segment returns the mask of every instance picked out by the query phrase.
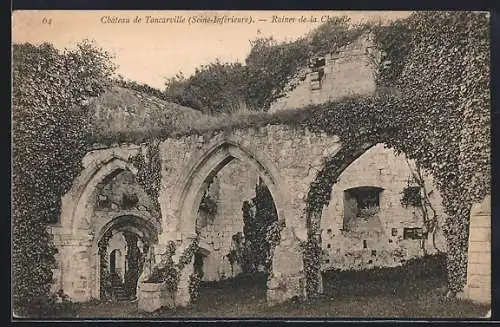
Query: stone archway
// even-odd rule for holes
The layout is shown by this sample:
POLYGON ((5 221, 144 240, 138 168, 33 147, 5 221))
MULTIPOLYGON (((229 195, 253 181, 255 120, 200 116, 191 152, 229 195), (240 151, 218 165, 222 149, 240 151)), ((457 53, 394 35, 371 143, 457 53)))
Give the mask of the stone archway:
MULTIPOLYGON (((366 269, 377 265, 385 267, 398 264, 431 251, 437 251, 430 242, 425 242, 426 238, 406 236, 410 230, 423 229, 425 216, 415 207, 403 205, 401 201, 403 191, 409 187, 412 177, 410 161, 398 157, 381 142, 371 142, 346 144, 335 154, 327 159, 311 185, 307 201, 307 216, 308 238, 312 246, 325 244, 326 248, 319 249, 330 262, 336 263, 324 269, 348 269, 366 269), (369 189, 378 189, 379 194, 375 213, 366 210, 355 217, 363 217, 364 220, 356 218, 359 225, 352 229, 344 227, 346 212, 352 209, 345 203, 345 192, 355 189, 369 189), (326 233, 321 233, 322 222, 326 213, 332 217, 326 233), (348 253, 346 244, 355 249, 362 242, 362 250, 372 254, 368 258, 360 251, 354 250, 348 253), (384 154, 391 164, 372 166, 371 162, 382 162, 378 156, 384 154), (336 258, 333 249, 342 254, 341 258, 336 258), (405 248, 402 254, 395 248, 399 246, 405 248), (403 241, 408 239, 420 240, 419 242, 403 241), (370 167, 374 168, 376 173, 371 173, 370 167), (391 151, 389 158, 386 151, 391 151), (366 153, 368 157, 361 159, 366 153), (369 218, 377 219, 365 220, 369 218)), ((434 194, 426 199, 434 206, 428 211, 433 211, 436 217, 442 217, 443 212, 440 195, 431 176, 421 175, 426 186, 421 189, 434 194)), ((317 272, 316 278, 308 276, 309 287, 309 292, 316 293, 322 292, 319 260, 312 260, 306 264, 315 266, 313 270, 317 272), (314 279, 320 282, 315 284, 314 279)), ((438 248, 442 249, 443 240, 438 248)), ((444 240, 444 235, 437 234, 444 240)))
MULTIPOLYGON (((266 159, 262 153, 258 154, 235 142, 224 140, 214 144, 200 156, 198 160, 192 164, 185 175, 180 177, 181 184, 179 196, 173 201, 178 209, 175 222, 176 232, 180 233, 183 240, 188 240, 196 237, 195 231, 197 211, 206 187, 206 181, 217 174, 223 167, 236 158, 251 165, 262 179, 271 194, 276 210, 279 222, 286 224, 285 212, 281 178, 271 161, 266 159)), ((288 241, 279 243, 274 250, 274 254, 272 262, 272 275, 267 284, 268 288, 268 303, 274 304, 288 298, 301 294, 300 281, 303 277, 301 256, 292 232, 293 224, 289 222, 290 226, 282 232, 282 238, 288 241), (278 283, 281 288, 284 283, 290 283, 288 289, 275 290, 278 283), (277 251, 280 255, 276 256, 277 251)), ((189 298, 187 291, 187 285, 183 285, 183 280, 188 280, 188 276, 192 273, 192 268, 186 269, 181 273, 187 277, 181 278, 178 292, 186 294, 177 294, 177 298, 189 298)))
POLYGON ((107 149, 96 154, 90 153, 82 160, 84 169, 76 179, 71 189, 63 196, 62 201, 60 225, 65 228, 75 231, 82 228, 82 223, 90 223, 90 218, 93 211, 94 205, 91 199, 93 193, 99 183, 113 175, 123 171, 130 171, 135 174, 137 170, 133 165, 128 162, 128 159, 140 151, 140 147, 134 147, 126 149, 107 149))
POLYGON ((212 147, 203 155, 201 159, 193 165, 189 171, 188 175, 184 177, 184 185, 181 189, 180 195, 177 200, 180 211, 178 215, 177 226, 177 230, 184 234, 189 235, 195 230, 196 220, 196 211, 202 198, 205 184, 207 179, 214 176, 225 166, 235 158, 248 163, 257 171, 269 189, 275 203, 278 216, 278 220, 284 220, 284 212, 281 200, 279 176, 270 162, 260 158, 249 150, 241 146, 234 143, 225 141, 212 147))
MULTIPOLYGON (((100 242, 110 233, 114 231, 126 231, 135 234, 142 243, 147 243, 149 247, 154 245, 158 242, 159 224, 153 219, 149 217, 135 213, 133 214, 122 214, 118 215, 101 227, 93 242, 91 250, 91 266, 94 267, 93 274, 95 277, 94 282, 91 286, 91 293, 93 294, 93 298, 100 299, 101 295, 101 275, 103 267, 101 267, 99 250, 100 242)), ((126 252, 121 255, 126 255, 126 252)))
POLYGON ((323 210, 328 203, 331 197, 332 188, 343 171, 358 158, 376 144, 376 142, 360 142, 348 145, 343 145, 337 152, 326 159, 321 170, 319 170, 310 186, 306 201, 306 213, 307 245, 308 251, 304 254, 303 261, 306 268, 305 285, 306 292, 308 296, 312 296, 323 293, 323 287, 320 258, 322 239, 321 240, 320 226, 323 210))
POLYGON ((349 146, 344 146, 332 156, 328 157, 322 168, 317 174, 314 180, 311 184, 307 197, 306 219, 308 232, 309 235, 314 234, 319 227, 319 222, 321 219, 323 208, 328 203, 331 196, 332 188, 343 171, 358 158, 375 145, 375 142, 369 142, 365 143, 360 143, 349 146))
POLYGON ((111 210, 108 214, 102 217, 95 216, 96 204, 96 193, 99 185, 123 172, 136 173, 136 168, 128 162, 129 158, 139 152, 141 148, 137 146, 104 149, 88 153, 82 161, 84 168, 80 175, 76 178, 70 191, 63 196, 60 220, 58 224, 51 227, 55 245, 59 252, 59 260, 56 275, 58 279, 54 281, 54 288, 62 289, 75 301, 87 301, 93 298, 99 298, 99 261, 97 257, 97 243, 102 236, 101 231, 111 224, 120 216, 134 216, 152 225, 151 229, 155 231, 155 242, 161 227, 154 217, 146 210, 132 209, 128 210, 120 209, 116 211, 111 210))

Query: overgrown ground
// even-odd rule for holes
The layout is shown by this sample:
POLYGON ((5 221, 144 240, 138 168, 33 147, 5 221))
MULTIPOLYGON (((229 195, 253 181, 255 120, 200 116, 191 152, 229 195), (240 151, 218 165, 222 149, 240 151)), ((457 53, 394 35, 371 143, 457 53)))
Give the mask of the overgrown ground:
POLYGON ((424 263, 420 262, 409 263, 404 267, 357 272, 344 272, 332 271, 324 273, 324 296, 306 302, 290 301, 268 309, 265 300, 265 276, 242 277, 205 286, 201 290, 199 302, 189 307, 172 310, 165 310, 150 314, 140 313, 137 309, 137 303, 129 303, 81 304, 73 315, 81 318, 94 317, 146 318, 209 317, 213 318, 222 317, 238 318, 249 317, 302 317, 361 318, 366 317, 377 318, 482 318, 490 308, 467 301, 444 298, 446 279, 440 263, 433 259, 424 263))

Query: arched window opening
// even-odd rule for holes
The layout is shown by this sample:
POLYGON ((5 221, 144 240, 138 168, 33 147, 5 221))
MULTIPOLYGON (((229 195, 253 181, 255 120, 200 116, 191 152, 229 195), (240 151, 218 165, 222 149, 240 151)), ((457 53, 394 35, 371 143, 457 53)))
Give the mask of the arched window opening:
POLYGON ((134 216, 122 216, 113 220, 100 239, 98 243, 98 253, 100 260, 99 268, 100 282, 100 300, 125 301, 135 299, 138 280, 143 270, 150 247, 155 240, 157 236, 153 226, 141 218, 134 216))
POLYGON ((280 230, 276 228, 278 220, 278 214, 271 189, 267 184, 269 179, 258 169, 261 165, 239 157, 230 155, 226 157, 220 157, 209 164, 206 169, 201 175, 206 177, 204 181, 193 187, 192 192, 198 194, 193 205, 197 208, 195 229, 202 245, 194 259, 194 274, 200 279, 200 297, 225 287, 238 287, 244 294, 253 294, 257 297, 265 297, 267 285, 267 275, 271 269, 275 244, 280 238, 280 230), (276 234, 272 242, 268 241, 270 234, 276 234))
POLYGON ((365 220, 371 220, 376 217, 380 210, 380 200, 383 189, 378 187, 363 187, 359 187, 348 189, 344 191, 344 208, 343 231, 354 231, 361 221, 361 219, 365 220))

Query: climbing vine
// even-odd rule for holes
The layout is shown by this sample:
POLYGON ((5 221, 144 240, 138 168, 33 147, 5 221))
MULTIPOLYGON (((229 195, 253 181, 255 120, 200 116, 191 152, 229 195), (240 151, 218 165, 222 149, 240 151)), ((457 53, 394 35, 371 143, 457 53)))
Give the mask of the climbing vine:
MULTIPOLYGON (((307 198, 305 217, 309 232, 304 257, 308 291, 313 294, 316 289, 320 240, 317 236, 322 209, 329 201, 332 187, 342 170, 373 144, 382 143, 406 155, 432 174, 442 197, 447 216, 444 229, 448 243, 447 267, 450 291, 457 293, 464 287, 466 275, 470 205, 490 193, 490 109, 489 50, 490 40, 487 13, 457 12, 419 12, 375 33, 378 46, 382 51, 381 70, 377 72, 377 84, 393 86, 399 90, 398 94, 360 98, 355 97, 289 112, 246 117, 246 121, 229 124, 225 122, 205 127, 210 131, 278 124, 307 127, 311 130, 339 136, 344 146, 335 156, 328 158, 312 183, 307 198)), ((46 229, 46 221, 57 221, 61 197, 68 189, 80 169, 80 159, 86 153, 84 111, 67 110, 76 106, 84 105, 88 97, 104 92, 113 69, 108 62, 108 55, 85 43, 77 51, 60 54, 51 46, 18 45, 14 47, 13 84, 13 255, 14 301, 16 307, 27 307, 33 299, 48 293, 54 249, 46 229)), ((301 44, 274 51, 264 42, 260 50, 256 48, 248 64, 259 68, 249 78, 255 82, 255 87, 247 89, 252 96, 263 94, 254 101, 265 109, 268 103, 282 93, 285 84, 275 85, 274 77, 290 78, 299 66, 295 63, 279 65, 264 80, 258 73, 266 62, 285 61, 273 54, 285 54, 287 58, 306 58, 301 44)), ((161 171, 158 144, 152 141, 148 146, 146 156, 139 155, 131 159, 139 171, 137 179, 155 203, 155 209, 159 212, 158 197, 161 171)), ((175 133, 193 133, 193 129, 183 130, 169 129, 150 134, 166 136, 175 133)), ((341 45, 349 43, 350 37, 339 37, 341 45)), ((169 273, 173 279, 172 286, 177 285, 175 275, 169 273)), ((336 38, 328 37, 334 45, 336 38)))
POLYGON ((190 276, 188 288, 188 290, 190 297, 191 302, 195 302, 197 301, 199 297, 199 293, 201 282, 201 278, 200 274, 196 271, 194 271, 190 276))
POLYGON ((109 264, 107 256, 107 250, 109 243, 110 238, 111 239, 112 235, 112 231, 110 230, 105 233, 101 239, 98 244, 98 252, 100 263, 99 267, 100 281, 100 298, 105 301, 111 298, 112 287, 111 280, 111 276, 109 270, 109 264))
POLYGON ((12 97, 12 206, 12 244, 13 312, 21 316, 36 314, 30 310, 38 310, 31 304, 35 301, 46 304, 52 281, 52 269, 55 264, 54 257, 55 249, 47 229, 47 223, 57 222, 60 214, 61 198, 70 189, 75 178, 81 170, 81 160, 89 148, 87 142, 89 119, 86 105, 89 98, 102 94, 109 86, 115 67, 110 63, 111 56, 91 42, 85 41, 79 43, 75 49, 69 49, 62 52, 47 43, 35 46, 30 44, 13 44, 12 76, 13 80, 12 97))
POLYGON ((280 233, 284 226, 284 221, 278 221, 277 213, 271 193, 264 183, 257 184, 255 190, 256 196, 250 201, 245 201, 242 208, 244 225, 243 229, 243 233, 239 232, 233 235, 232 239, 234 246, 227 255, 231 266, 238 262, 241 266, 243 273, 255 273, 261 267, 265 273, 269 273, 272 266, 273 251, 280 240, 280 233))
MULTIPOLYGON (((164 288, 173 294, 178 291, 181 273, 185 266, 192 262, 193 258, 199 249, 199 241, 197 237, 184 251, 180 257, 177 263, 174 263, 173 256, 176 251, 176 247, 175 242, 171 241, 168 243, 166 251, 162 258, 161 262, 156 266, 153 269, 151 276, 144 282, 147 283, 161 283, 166 287, 164 288)), ((188 287, 189 293, 192 298, 197 299, 199 290, 199 281, 196 279, 200 278, 195 271, 190 277, 190 281, 188 287)))
POLYGON ((395 86, 406 64, 407 60, 412 44, 408 41, 411 37, 410 30, 405 20, 396 20, 386 24, 374 24, 370 26, 376 51, 371 53, 371 59, 374 66, 375 81, 378 88, 390 88, 395 86))
POLYGON ((322 252, 320 235, 316 235, 308 238, 308 240, 304 242, 299 243, 303 254, 304 272, 306 283, 305 282, 306 295, 309 297, 314 297, 319 293, 320 289, 320 282, 321 256, 322 252))
POLYGON ((161 165, 159 145, 161 141, 154 139, 149 142, 146 148, 146 153, 139 153, 131 158, 130 161, 138 170, 136 176, 136 180, 143 188, 150 198, 153 204, 152 212, 156 216, 159 222, 161 222, 161 213, 159 201, 159 194, 161 179, 161 165))
MULTIPOLYGON (((432 203, 429 198, 430 191, 427 188, 422 170, 419 164, 417 163, 413 166, 406 157, 407 163, 412 175, 412 180, 408 183, 413 182, 416 186, 409 186, 403 190, 403 196, 401 200, 402 204, 411 205, 417 209, 422 218, 423 225, 424 227, 423 234, 428 235, 430 234, 433 247, 436 251, 441 252, 436 246, 436 233, 438 229, 438 215, 432 203)), ((426 238, 422 238, 421 246, 424 253, 427 255, 425 243, 426 238)))
POLYGON ((423 168, 431 172, 439 189, 447 215, 444 229, 448 243, 447 263, 449 288, 452 293, 462 291, 466 278, 469 214, 472 201, 479 201, 490 192, 490 163, 489 159, 490 147, 489 134, 490 126, 488 51, 489 39, 487 14, 464 12, 423 12, 412 14, 405 22, 411 36, 408 56, 403 69, 395 84, 400 90, 399 94, 358 100, 356 105, 347 99, 322 112, 311 112, 314 116, 305 123, 308 127, 338 135, 345 147, 333 157, 328 158, 312 184, 308 195, 306 216, 310 238, 317 233, 322 209, 329 201, 332 186, 344 168, 374 143, 383 143, 414 160, 423 168), (464 126, 460 128, 450 129, 450 126, 464 126), (472 84, 472 79, 480 82, 472 84))

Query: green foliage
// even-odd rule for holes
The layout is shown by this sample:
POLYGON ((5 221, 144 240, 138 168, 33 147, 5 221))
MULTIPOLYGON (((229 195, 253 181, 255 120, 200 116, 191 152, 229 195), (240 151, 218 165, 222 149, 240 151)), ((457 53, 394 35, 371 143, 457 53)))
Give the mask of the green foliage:
POLYGON ((409 206, 420 206, 422 205, 422 201, 421 190, 419 186, 415 187, 416 186, 408 186, 403 189, 403 195, 401 199, 401 204, 406 207, 409 206))
POLYGON ((411 49, 412 43, 410 42, 411 36, 409 28, 405 20, 395 20, 386 25, 379 24, 375 24, 369 27, 374 37, 374 42, 377 51, 374 59, 375 67, 375 81, 378 87, 393 87, 396 83, 401 75, 407 61, 407 58, 411 49))
POLYGON ((307 67, 309 59, 314 56, 321 56, 338 50, 360 36, 362 32, 366 31, 366 26, 351 27, 347 17, 338 17, 323 24, 304 37, 294 41, 279 42, 271 37, 257 38, 251 42, 251 50, 245 61, 245 65, 238 63, 222 63, 218 61, 199 67, 191 77, 185 78, 182 73, 169 79, 166 84, 166 97, 182 105, 197 109, 209 114, 229 113, 244 109, 252 111, 267 111, 272 102, 283 96, 288 83, 296 76, 300 69, 307 67))
POLYGON ((322 252, 321 243, 321 238, 317 235, 313 235, 308 238, 308 240, 300 244, 302 249, 303 255, 304 272, 306 281, 305 286, 306 290, 306 294, 308 297, 312 297, 316 296, 319 292, 320 281, 321 257, 322 252))
POLYGON ((243 228, 243 234, 239 233, 233 235, 233 241, 235 246, 227 256, 231 264, 238 262, 241 266, 243 273, 257 273, 259 265, 264 267, 264 272, 268 273, 271 270, 273 250, 279 242, 282 228, 282 223, 278 221, 277 213, 271 193, 264 183, 261 183, 256 186, 256 196, 250 201, 245 201, 242 208, 244 225, 243 228))
POLYGON ((99 269, 100 277, 100 300, 107 300, 111 298, 112 286, 111 280, 111 276, 108 269, 109 267, 109 263, 107 259, 107 250, 109 243, 110 238, 111 239, 112 235, 112 231, 108 230, 102 237, 98 244, 98 253, 100 261, 99 269))
POLYGON ((272 38, 260 38, 253 41, 251 50, 246 60, 246 67, 248 74, 248 78, 246 88, 247 94, 245 95, 250 107, 258 111, 267 111, 272 102, 281 96, 282 92, 289 81, 300 68, 307 66, 307 50, 306 43, 302 40, 291 42, 278 43, 272 38))
POLYGON ((341 16, 337 17, 332 17, 326 22, 322 24, 308 34, 305 39, 306 41, 307 51, 309 56, 322 56, 335 51, 348 44, 360 35, 360 33, 364 28, 361 26, 352 26, 350 23, 350 18, 346 16, 341 16))
POLYGON ((212 217, 216 217, 215 216, 217 212, 217 201, 210 197, 209 193, 205 193, 202 198, 201 202, 200 203, 199 209, 202 210, 212 217))
MULTIPOLYGON (((178 263, 174 263, 172 257, 175 253, 176 249, 176 245, 173 241, 169 241, 166 253, 163 257, 161 262, 156 266, 155 266, 151 275, 144 283, 162 283, 169 292, 175 293, 178 289, 181 274, 185 266, 192 262, 196 252, 199 250, 199 240, 195 239, 184 251, 180 257, 178 263)), ((197 298, 199 282, 198 284, 190 282, 190 294, 196 298, 197 298)))
POLYGON ((420 165, 431 172, 437 182, 448 217, 444 227, 448 242, 448 272, 451 290, 458 293, 466 282, 466 275, 469 217, 471 204, 475 201, 479 201, 490 192, 490 138, 489 44, 488 13, 456 12, 414 13, 407 21, 412 34, 412 50, 399 82, 402 92, 418 91, 419 99, 413 103, 418 110, 418 116, 414 118, 418 128, 415 137, 427 139, 431 145, 428 149, 418 148, 411 155, 417 157, 420 165), (459 126, 462 128, 450 128, 450 126, 459 126))
POLYGON ((141 255, 137 242, 138 238, 136 234, 127 232, 123 232, 125 237, 127 246, 126 258, 127 262, 127 268, 124 275, 124 287, 125 293, 130 299, 136 294, 137 286, 137 282, 139 278, 140 272, 141 255))
POLYGON ((193 272, 193 273, 190 277, 189 282, 188 289, 190 296, 190 302, 192 303, 197 301, 199 297, 199 290, 201 281, 201 277, 198 272, 193 272))
POLYGON ((161 222, 161 214, 159 200, 159 194, 161 179, 161 163, 159 151, 159 141, 153 139, 148 143, 145 154, 139 153, 131 158, 130 157, 130 162, 139 170, 135 176, 136 180, 142 187, 153 203, 152 214, 157 217, 157 221, 161 222))
POLYGON ((378 214, 380 210, 381 209, 377 206, 369 206, 371 207, 364 208, 360 208, 357 216, 361 218, 368 219, 378 214))
POLYGON ((175 100, 168 97, 166 93, 160 90, 150 86, 144 83, 139 83, 135 81, 129 80, 124 80, 121 76, 113 81, 113 83, 118 86, 129 89, 154 96, 159 99, 166 101, 170 101, 175 100))
POLYGON ((60 202, 61 196, 68 191, 80 168, 80 160, 87 151, 85 139, 88 122, 84 105, 89 97, 100 95, 109 84, 114 67, 110 62, 110 56, 90 42, 84 41, 79 44, 76 49, 67 50, 61 53, 48 44, 37 46, 29 44, 14 44, 13 49, 13 122, 12 126, 13 138, 13 236, 13 289, 14 311, 18 314, 29 314, 30 303, 38 298, 47 296, 50 288, 55 251, 46 227, 47 222, 55 222, 59 219, 60 202))
MULTIPOLYGON (((490 148, 489 35, 487 14, 467 12, 418 12, 405 19, 384 27, 373 28, 378 49, 383 51, 377 78, 378 85, 398 87, 398 94, 360 98, 354 97, 306 108, 273 114, 261 113, 236 116, 233 120, 203 121, 203 126, 150 130, 147 137, 162 137, 210 132, 276 124, 284 124, 339 136, 344 146, 335 156, 327 158, 310 187, 305 214, 309 238, 304 257, 308 292, 315 293, 319 268, 320 242, 316 237, 323 207, 329 202, 332 187, 343 169, 373 144, 383 143, 414 160, 434 177, 448 216, 444 228, 448 242, 448 269, 449 287, 454 292, 460 291, 465 283, 470 205, 490 192, 490 148)), ((47 293, 53 250, 44 226, 47 220, 57 220, 60 197, 66 192, 79 169, 79 161, 86 150, 84 146, 85 114, 84 110, 67 110, 104 91, 112 71, 106 55, 87 45, 61 55, 50 46, 14 45, 13 180, 14 226, 13 235, 14 303, 25 305, 32 299, 47 293)), ((255 40, 245 66, 217 63, 204 67, 188 79, 180 78, 169 81, 166 95, 210 113, 231 112, 244 105, 253 110, 263 110, 282 93, 286 84, 312 54, 348 44, 368 27, 344 28, 346 22, 341 20, 328 27, 323 27, 308 37, 280 45, 269 39, 255 40)), ((140 171, 151 171, 140 178, 153 199, 157 199, 159 183, 160 166, 140 168, 147 165, 145 158, 143 163, 135 163, 140 171)), ((145 136, 130 133, 114 136, 121 141, 132 141, 145 136)))
POLYGON ((212 114, 227 113, 237 111, 244 105, 246 81, 246 69, 240 64, 236 63, 232 64, 217 61, 208 65, 204 65, 197 69, 193 75, 186 79, 182 75, 172 78, 167 81, 165 95, 174 102, 185 106, 200 110, 205 113, 212 114))
POLYGON ((448 216, 444 228, 448 242, 448 265, 449 289, 458 293, 465 285, 466 275, 469 214, 471 204, 490 192, 489 186, 490 174, 489 167, 490 139, 488 49, 489 41, 487 15, 483 13, 457 12, 420 12, 411 15, 405 22, 411 36, 408 55, 403 69, 396 83, 401 92, 401 96, 382 96, 362 101, 363 114, 352 107, 350 112, 343 110, 338 111, 326 110, 331 116, 318 115, 321 129, 339 135, 345 146, 341 151, 327 161, 312 184, 308 197, 307 222, 312 236, 317 230, 322 208, 328 203, 332 186, 346 165, 362 154, 370 144, 383 143, 403 153, 433 175, 443 200, 443 204, 448 216), (341 121, 334 117, 338 114, 346 116, 341 121), (449 128, 457 125, 464 128, 449 128), (337 129, 341 123, 342 130, 337 129))

